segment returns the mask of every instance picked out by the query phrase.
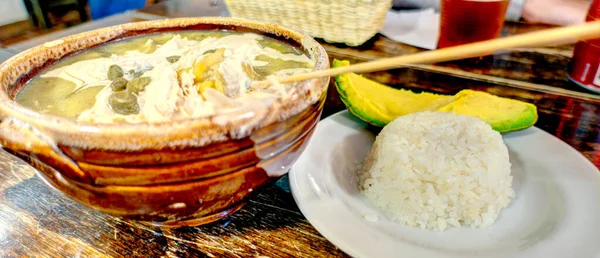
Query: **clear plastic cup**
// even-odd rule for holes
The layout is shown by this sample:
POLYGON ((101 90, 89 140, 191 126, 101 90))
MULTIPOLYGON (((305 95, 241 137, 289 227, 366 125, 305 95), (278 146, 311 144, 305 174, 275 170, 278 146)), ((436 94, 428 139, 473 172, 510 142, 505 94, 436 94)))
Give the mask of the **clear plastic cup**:
POLYGON ((441 3, 440 34, 437 48, 441 48, 492 39, 498 37, 501 31, 505 18, 505 14, 510 0, 442 0, 441 3))

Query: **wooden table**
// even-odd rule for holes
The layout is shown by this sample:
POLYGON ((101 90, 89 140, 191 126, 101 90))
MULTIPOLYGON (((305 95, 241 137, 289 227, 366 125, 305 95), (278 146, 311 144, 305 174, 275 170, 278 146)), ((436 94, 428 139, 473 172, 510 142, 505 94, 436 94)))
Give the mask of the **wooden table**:
MULTIPOLYGON (((104 215, 84 207, 49 188, 36 176, 34 168, 0 150, 0 257, 163 257, 342 257, 347 256, 320 235, 301 214, 292 197, 285 177, 253 199, 242 209, 231 217, 209 225, 194 228, 164 229, 150 227, 104 215)), ((600 96, 584 91, 566 80, 565 70, 572 53, 572 45, 518 49, 509 53, 435 65, 422 65, 366 75, 391 86, 442 93, 455 93, 464 88, 481 90, 534 103, 538 106, 540 117, 537 126, 563 140, 582 153, 600 168, 600 96)), ((211 15, 227 16, 227 11, 220 1, 174 0, 122 15, 85 24, 86 28, 102 27, 115 22, 172 17, 211 15)), ((423 50, 392 41, 379 35, 361 47, 352 48, 341 45, 324 44, 331 57, 361 61, 387 56, 417 52, 423 50)), ((344 109, 333 87, 330 87, 324 117, 344 109)), ((504 34, 516 34, 546 27, 519 23, 505 25, 504 34)), ((38 42, 64 36, 51 34, 44 39, 22 43, 11 50, 20 50, 38 42)))

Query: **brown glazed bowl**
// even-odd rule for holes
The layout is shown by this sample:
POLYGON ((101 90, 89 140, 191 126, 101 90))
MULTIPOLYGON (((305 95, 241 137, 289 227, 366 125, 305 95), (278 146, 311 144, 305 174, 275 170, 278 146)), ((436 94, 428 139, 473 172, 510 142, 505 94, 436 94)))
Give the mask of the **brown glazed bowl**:
POLYGON ((257 33, 278 39, 300 48, 315 62, 315 71, 330 68, 327 53, 316 41, 305 35, 276 25, 231 18, 184 18, 177 19, 132 23, 86 32, 47 43, 21 53, 0 65, 0 142, 5 149, 25 160, 38 169, 42 178, 65 195, 96 210, 122 218, 142 221, 162 226, 192 226, 212 222, 235 212, 257 191, 285 174, 304 149, 320 117, 326 94, 329 77, 299 82, 289 96, 269 103, 253 104, 237 111, 229 111, 205 117, 157 123, 125 124, 99 124, 78 122, 65 118, 37 113, 17 104, 13 99, 20 88, 43 69, 68 56, 98 45, 137 35, 188 30, 224 30, 257 33))

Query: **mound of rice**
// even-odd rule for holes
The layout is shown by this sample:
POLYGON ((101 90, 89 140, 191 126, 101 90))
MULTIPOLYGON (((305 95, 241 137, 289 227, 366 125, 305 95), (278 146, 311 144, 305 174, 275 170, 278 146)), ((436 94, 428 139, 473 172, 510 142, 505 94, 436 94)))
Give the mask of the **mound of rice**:
POLYGON ((421 112, 399 117, 384 127, 364 161, 359 172, 361 192, 374 204, 383 210, 390 219, 405 225, 443 231, 449 227, 459 227, 464 224, 473 227, 487 227, 494 223, 501 210, 506 207, 514 196, 508 151, 499 133, 495 131, 486 123, 478 118, 448 113, 421 112))

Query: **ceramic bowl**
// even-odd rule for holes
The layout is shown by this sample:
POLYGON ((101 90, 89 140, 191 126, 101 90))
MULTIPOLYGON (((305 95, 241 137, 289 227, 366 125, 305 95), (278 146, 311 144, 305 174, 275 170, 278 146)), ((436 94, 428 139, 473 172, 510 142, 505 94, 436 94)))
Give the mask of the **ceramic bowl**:
POLYGON ((47 183, 69 197, 94 209, 121 218, 148 222, 164 226, 193 226, 218 220, 238 210, 252 195, 287 172, 305 147, 320 117, 326 95, 329 77, 299 82, 289 96, 269 103, 260 103, 238 110, 204 117, 159 123, 121 124, 99 124, 78 122, 70 119, 37 113, 14 102, 13 98, 23 85, 42 70, 63 58, 95 46, 134 36, 153 33, 192 30, 223 30, 258 33, 298 47, 314 61, 316 70, 329 69, 329 61, 325 50, 315 41, 306 35, 276 25, 231 18, 185 18, 125 24, 87 32, 49 42, 21 53, 0 65, 0 139, 4 148, 32 164, 47 183))

